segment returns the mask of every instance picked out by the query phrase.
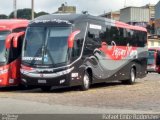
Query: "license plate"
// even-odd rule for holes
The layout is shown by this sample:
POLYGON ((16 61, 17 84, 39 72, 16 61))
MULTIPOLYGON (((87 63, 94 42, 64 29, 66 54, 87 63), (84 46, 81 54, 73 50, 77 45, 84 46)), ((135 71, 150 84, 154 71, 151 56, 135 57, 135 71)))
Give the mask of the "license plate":
POLYGON ((45 84, 46 82, 46 80, 38 80, 38 83, 42 83, 45 84))

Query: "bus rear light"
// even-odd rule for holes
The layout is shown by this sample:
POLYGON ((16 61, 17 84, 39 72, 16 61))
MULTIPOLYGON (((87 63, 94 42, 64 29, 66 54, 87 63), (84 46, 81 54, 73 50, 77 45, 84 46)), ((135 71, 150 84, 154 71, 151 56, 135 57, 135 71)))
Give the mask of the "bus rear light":
POLYGON ((68 48, 73 48, 74 43, 74 39, 76 35, 80 33, 80 30, 76 30, 78 31, 73 31, 75 32, 71 33, 68 39, 68 48))

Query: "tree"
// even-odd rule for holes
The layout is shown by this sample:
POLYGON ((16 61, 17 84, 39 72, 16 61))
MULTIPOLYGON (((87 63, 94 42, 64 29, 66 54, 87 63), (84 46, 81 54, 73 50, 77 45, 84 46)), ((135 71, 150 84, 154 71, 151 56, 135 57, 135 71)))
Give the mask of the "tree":
POLYGON ((8 17, 8 16, 4 14, 0 14, 0 19, 7 19, 8 17))
POLYGON ((50 14, 45 12, 42 12, 44 11, 38 13, 34 16, 36 17, 40 17, 39 16, 50 14))
MULTIPOLYGON (((30 20, 31 18, 31 12, 32 10, 28 8, 24 8, 26 9, 18 9, 17 12, 17 18, 27 19, 30 20)), ((35 17, 40 17, 38 16, 49 14, 47 13, 42 11, 43 12, 36 13, 35 11, 34 14, 35 17)), ((12 12, 9 16, 9 18, 14 18, 14 12, 12 12)))
MULTIPOLYGON (((17 12, 17 18, 27 19, 30 20, 31 18, 31 9, 27 8, 23 9, 18 9, 17 12)), ((14 12, 12 12, 9 16, 9 18, 14 18, 14 12)), ((36 15, 35 11, 34 14, 36 15)))

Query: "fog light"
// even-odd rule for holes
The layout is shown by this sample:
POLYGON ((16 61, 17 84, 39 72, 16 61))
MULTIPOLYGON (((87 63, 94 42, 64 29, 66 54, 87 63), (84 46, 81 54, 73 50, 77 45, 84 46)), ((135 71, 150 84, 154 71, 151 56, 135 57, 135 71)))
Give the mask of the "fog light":
POLYGON ((61 84, 65 82, 65 79, 61 80, 60 79, 60 84, 61 84))
POLYGON ((1 78, 0 80, 0 84, 2 82, 1 78))

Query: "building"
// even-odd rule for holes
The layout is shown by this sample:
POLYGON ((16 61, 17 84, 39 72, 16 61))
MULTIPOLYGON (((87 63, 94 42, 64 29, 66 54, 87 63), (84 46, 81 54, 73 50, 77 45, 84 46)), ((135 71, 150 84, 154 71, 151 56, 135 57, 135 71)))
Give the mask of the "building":
POLYGON ((154 39, 153 37, 152 39, 148 39, 148 48, 159 47, 160 47, 160 40, 156 38, 154 39))
POLYGON ((54 13, 76 13, 76 7, 74 6, 69 6, 66 4, 62 4, 61 7, 59 7, 57 12, 54 13))
POLYGON ((142 26, 143 27, 147 27, 148 24, 150 20, 149 9, 144 7, 127 7, 120 10, 120 21, 122 21, 129 24, 142 26))
POLYGON ((153 4, 148 4, 142 7, 150 9, 149 10, 149 19, 150 19, 147 27, 148 31, 151 35, 154 35, 155 31, 155 5, 153 4))
POLYGON ((120 11, 114 11, 116 12, 111 12, 105 13, 99 16, 104 17, 110 19, 116 20, 119 21, 120 19, 120 11))
POLYGON ((148 4, 142 7, 150 9, 149 10, 149 16, 150 20, 154 20, 155 18, 155 5, 153 4, 148 4))
POLYGON ((157 35, 160 35, 160 1, 156 4, 155 9, 155 32, 156 30, 155 34, 157 35))

